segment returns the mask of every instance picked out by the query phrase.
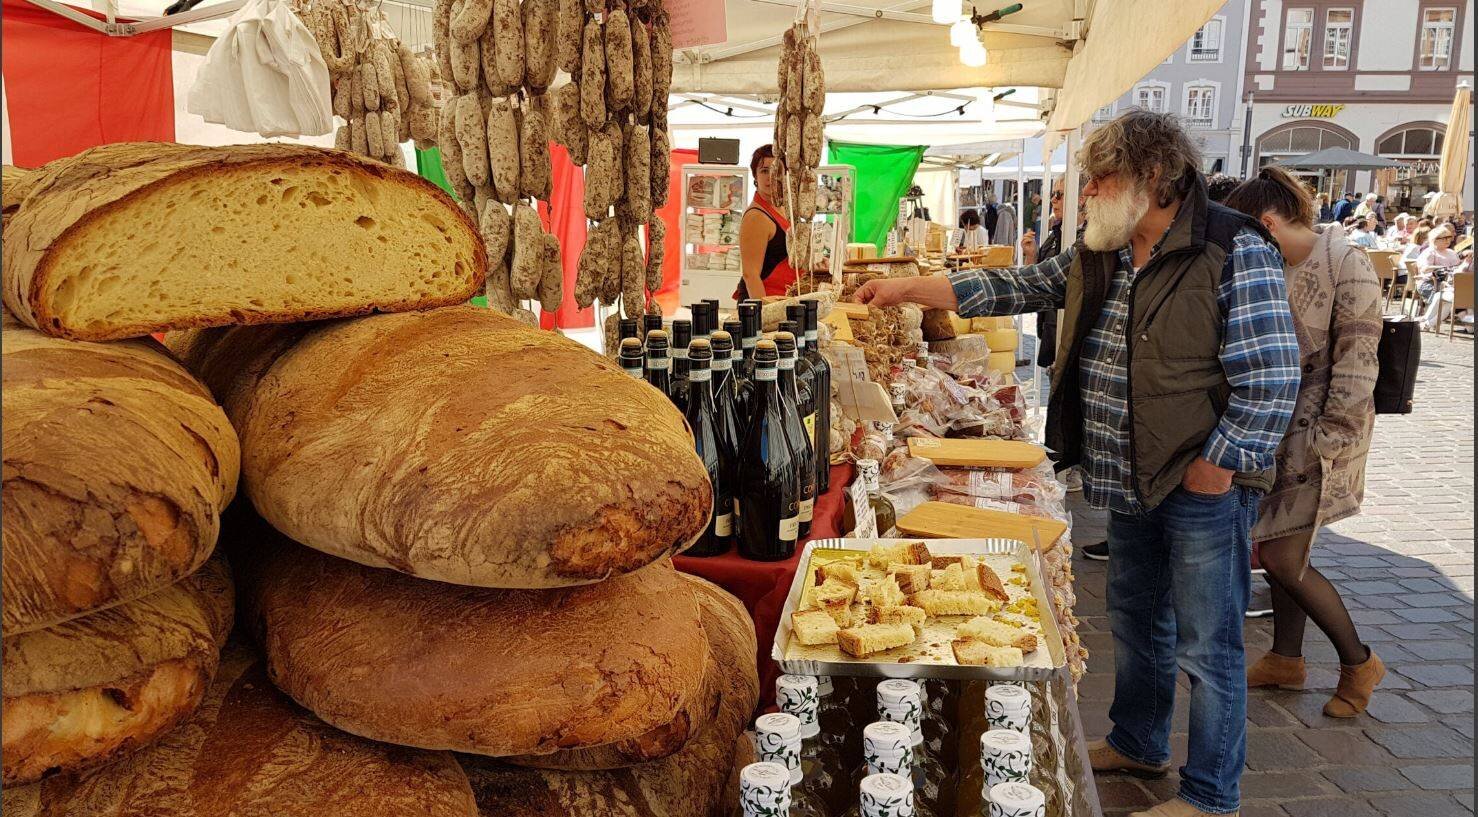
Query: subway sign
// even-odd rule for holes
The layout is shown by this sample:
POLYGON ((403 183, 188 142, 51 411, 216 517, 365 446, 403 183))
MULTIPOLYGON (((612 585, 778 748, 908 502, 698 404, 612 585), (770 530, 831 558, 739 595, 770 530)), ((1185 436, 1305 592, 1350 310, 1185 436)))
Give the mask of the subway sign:
POLYGON ((1295 104, 1286 106, 1281 113, 1281 118, 1333 118, 1345 108, 1344 104, 1327 104, 1295 104))

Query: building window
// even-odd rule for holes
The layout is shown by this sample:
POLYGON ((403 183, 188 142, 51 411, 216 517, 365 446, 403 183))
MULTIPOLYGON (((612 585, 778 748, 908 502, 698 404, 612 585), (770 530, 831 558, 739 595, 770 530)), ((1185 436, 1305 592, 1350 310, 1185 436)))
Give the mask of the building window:
POLYGON ((1096 110, 1093 116, 1093 121, 1099 123, 1111 121, 1115 117, 1116 111, 1116 103, 1111 102, 1096 110))
POLYGON ((1391 181, 1390 196, 1393 205, 1400 208, 1417 209, 1424 205, 1426 195, 1439 189, 1440 158, 1444 140, 1444 130, 1425 124, 1414 124, 1384 135, 1377 140, 1376 152, 1383 157, 1397 160, 1400 164, 1395 170, 1391 181))
POLYGON ((1446 70, 1450 69, 1456 12, 1454 8, 1434 8, 1424 10, 1422 23, 1419 66, 1420 70, 1446 70))
POLYGON ((1349 68, 1353 21, 1353 10, 1349 8, 1334 8, 1327 11, 1324 39, 1323 68, 1327 70, 1343 70, 1349 68))
POLYGON ((1285 24, 1282 69, 1286 71, 1301 71, 1309 69, 1313 30, 1314 11, 1310 8, 1293 8, 1288 10, 1285 24))
POLYGON ((1185 87, 1183 108, 1185 121, 1190 127, 1207 128, 1214 127, 1216 107, 1216 86, 1208 84, 1192 84, 1185 87))
POLYGON ((1162 84, 1142 84, 1136 87, 1134 97, 1135 105, 1145 110, 1163 114, 1166 110, 1165 101, 1167 86, 1162 84))
POLYGON ((1191 38, 1188 55, 1188 61, 1193 63, 1200 62, 1221 62, 1221 56, 1224 22, 1222 18, 1213 18, 1205 23, 1191 38))
POLYGON ((1444 133, 1433 128, 1417 127, 1399 131, 1384 138, 1377 144, 1377 153, 1383 156, 1420 157, 1440 158, 1444 137, 1444 133))

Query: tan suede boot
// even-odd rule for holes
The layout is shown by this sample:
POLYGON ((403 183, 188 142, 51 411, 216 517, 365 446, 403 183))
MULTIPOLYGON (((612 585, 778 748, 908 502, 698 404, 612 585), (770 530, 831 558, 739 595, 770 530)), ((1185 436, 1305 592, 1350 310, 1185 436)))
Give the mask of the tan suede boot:
POLYGON ((1387 673, 1383 663, 1371 648, 1368 658, 1363 663, 1356 665, 1341 665, 1340 677, 1334 697, 1324 706, 1323 711, 1326 716, 1337 718, 1352 718, 1364 712, 1368 705, 1373 691, 1387 673))
POLYGON ((1153 766, 1140 763, 1126 757, 1113 748, 1104 738, 1087 743, 1091 769, 1095 772, 1107 773, 1120 772, 1143 779, 1157 779, 1165 777, 1169 768, 1168 764, 1161 766, 1153 766))
POLYGON ((1272 687, 1288 690, 1303 690, 1306 678, 1305 662, 1302 657, 1287 657, 1268 651, 1255 663, 1247 668, 1247 684, 1249 688, 1272 687))

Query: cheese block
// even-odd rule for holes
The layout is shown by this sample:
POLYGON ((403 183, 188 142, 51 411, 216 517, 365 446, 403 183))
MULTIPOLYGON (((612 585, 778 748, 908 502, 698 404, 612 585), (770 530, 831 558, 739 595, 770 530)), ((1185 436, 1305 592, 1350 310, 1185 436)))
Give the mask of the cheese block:
POLYGON ((1008 316, 996 316, 996 317, 971 318, 971 331, 975 333, 986 334, 992 331, 1014 329, 1014 320, 1008 316))
MULTIPOLYGON (((832 327, 832 341, 851 343, 856 340, 850 324, 851 319, 842 310, 834 308, 833 313, 822 321, 832 327)), ((838 303, 838 307, 843 305, 838 303)))
POLYGON ((483 289, 488 260, 475 222, 434 184, 412 173, 352 153, 288 144, 205 147, 153 142, 105 144, 44 166, 27 179, 24 198, 6 225, 0 276, 4 303, 23 323, 49 334, 83 340, 112 340, 189 327, 286 322, 369 313, 421 309, 463 302, 483 289))
POLYGON ((1021 469, 1034 468, 1046 459, 1046 450, 1041 446, 1023 441, 974 438, 947 438, 909 437, 908 442, 910 456, 928 459, 938 466, 951 466, 973 468, 992 468, 1021 469))
POLYGON ((753 743, 742 733, 758 702, 759 684, 754 662, 756 646, 753 625, 741 604, 716 586, 684 576, 697 599, 712 646, 708 668, 721 678, 718 706, 680 750, 665 758, 620 769, 591 771, 521 768, 484 757, 461 756, 484 816, 489 817, 705 817, 726 813, 738 796, 732 789, 731 768, 753 762, 753 743))
POLYGON ((56 339, 24 327, 6 313, 0 321, 3 355, 3 435, 4 487, 0 494, 0 522, 3 526, 3 633, 7 637, 44 628, 109 606, 139 598, 174 583, 202 565, 215 547, 220 513, 235 493, 240 457, 237 434, 207 389, 187 372, 153 338, 102 344, 56 339))
POLYGON ((906 535, 930 538, 1002 538, 1019 540, 1046 551, 1068 530, 1066 523, 1053 519, 1034 517, 1002 511, 969 507, 938 501, 927 501, 897 520, 897 528, 906 535))
POLYGON ((466 776, 450 753, 413 750, 364 740, 334 729, 301 709, 274 688, 259 657, 243 643, 227 644, 219 668, 198 710, 187 721, 144 750, 81 777, 65 775, 22 787, 4 789, 4 812, 7 817, 280 817, 477 817, 477 808, 466 776))
POLYGON ((500 756, 547 753, 632 740, 669 722, 700 691, 708 649, 693 593, 667 560, 599 584, 559 590, 493 590, 425 581, 335 558, 285 540, 257 520, 244 519, 231 530, 232 557, 240 576, 243 615, 263 646, 271 678, 286 694, 333 726, 370 739, 410 746, 500 756))
POLYGON ((1015 329, 998 329, 987 332, 984 336, 992 353, 1013 352, 1018 348, 1019 336, 1015 329))
POLYGON ((869 307, 866 305, 848 301, 837 301, 832 306, 832 312, 841 314, 850 319, 866 320, 869 315, 869 307))
POLYGON ((571 340, 486 309, 464 307, 281 327, 243 327, 170 334, 168 344, 218 395, 243 441, 243 486, 258 512, 291 539, 342 558, 437 581, 486 587, 525 588, 572 586, 631 571, 687 547, 706 527, 713 493, 685 420, 668 399, 596 353, 571 340))
POLYGON ((191 714, 208 688, 232 622, 233 598, 231 579, 223 559, 216 558, 182 581, 144 597, 48 628, 5 638, 0 653, 4 724, 0 737, 4 785, 31 782, 53 774, 92 767, 145 747, 191 714))
POLYGON ((1016 357, 1015 352, 997 352, 993 351, 989 356, 987 360, 987 371, 994 373, 998 373, 1009 374, 1014 373, 1016 366, 1015 361, 1016 357))

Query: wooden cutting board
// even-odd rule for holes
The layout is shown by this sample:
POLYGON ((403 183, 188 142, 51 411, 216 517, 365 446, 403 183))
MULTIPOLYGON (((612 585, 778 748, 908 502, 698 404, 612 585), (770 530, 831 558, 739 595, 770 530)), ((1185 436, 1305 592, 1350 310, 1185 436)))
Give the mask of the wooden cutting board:
POLYGON ((1034 543, 1033 530, 1039 547, 1044 550, 1054 545, 1067 529, 1067 524, 1058 520, 1029 516, 996 510, 975 508, 937 501, 927 501, 898 519, 896 524, 900 532, 909 536, 940 538, 1006 538, 1026 542, 1029 546, 1034 543))
POLYGON ((1038 466, 1046 457, 1045 449, 1037 445, 1021 441, 980 439, 945 439, 913 437, 908 440, 910 456, 928 459, 940 466, 954 466, 1023 469, 1038 466))

